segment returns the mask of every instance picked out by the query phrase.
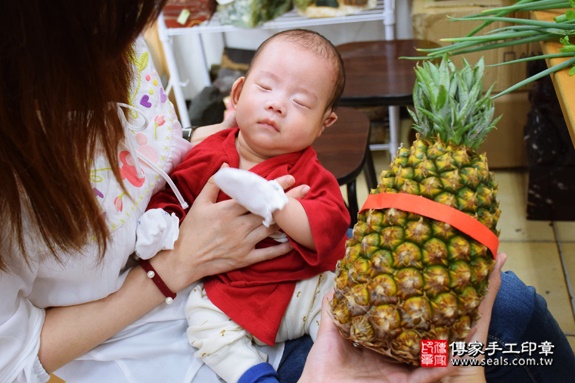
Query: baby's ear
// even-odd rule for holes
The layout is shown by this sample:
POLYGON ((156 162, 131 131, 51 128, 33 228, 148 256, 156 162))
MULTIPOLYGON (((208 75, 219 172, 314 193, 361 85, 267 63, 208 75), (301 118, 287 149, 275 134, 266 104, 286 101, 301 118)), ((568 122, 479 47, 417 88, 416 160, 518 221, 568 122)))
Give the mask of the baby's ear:
POLYGON ((321 136, 321 135, 325 129, 332 125, 336 122, 338 117, 337 116, 334 111, 329 111, 331 112, 326 112, 321 128, 318 133, 317 137, 321 136))
POLYGON ((230 101, 233 108, 235 109, 245 82, 245 77, 243 76, 239 78, 233 83, 233 84, 230 95, 230 101))
POLYGON ((332 125, 336 122, 338 118, 337 114, 333 111, 331 111, 326 117, 324 121, 324 128, 326 128, 332 125))

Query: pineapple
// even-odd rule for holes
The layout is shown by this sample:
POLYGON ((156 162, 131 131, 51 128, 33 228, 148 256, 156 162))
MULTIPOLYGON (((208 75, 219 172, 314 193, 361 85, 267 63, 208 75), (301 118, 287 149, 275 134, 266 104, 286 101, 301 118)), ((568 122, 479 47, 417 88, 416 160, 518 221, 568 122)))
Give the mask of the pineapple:
MULTIPOLYGON (((343 336, 357 344, 406 363, 419 366, 421 340, 446 339, 450 342, 463 341, 478 318, 478 307, 487 289, 487 280, 494 263, 494 256, 488 247, 447 223, 391 207, 361 211, 347 244, 345 257, 338 262, 335 280, 335 294, 330 306, 335 322, 343 336)), ((466 60, 460 70, 446 57, 438 64, 426 61, 416 67, 416 82, 413 95, 414 111, 410 111, 417 139, 409 149, 400 147, 388 170, 383 171, 377 188, 370 193, 405 193, 417 195, 457 209, 476 219, 489 229, 496 240, 499 233, 496 227, 500 214, 499 204, 496 198, 497 188, 484 155, 474 152, 499 119, 493 119, 494 109, 489 91, 483 94, 483 59, 472 68, 466 60)))

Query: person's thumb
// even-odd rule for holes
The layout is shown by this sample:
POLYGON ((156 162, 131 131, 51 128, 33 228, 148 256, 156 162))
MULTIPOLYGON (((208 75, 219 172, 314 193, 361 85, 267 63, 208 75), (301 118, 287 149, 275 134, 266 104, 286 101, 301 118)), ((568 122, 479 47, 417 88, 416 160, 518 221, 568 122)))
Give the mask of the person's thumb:
POLYGON ((318 336, 324 333, 338 330, 333 322, 333 319, 330 307, 330 303, 333 298, 334 294, 334 289, 331 289, 324 297, 322 303, 322 312, 320 324, 318 332, 318 336))

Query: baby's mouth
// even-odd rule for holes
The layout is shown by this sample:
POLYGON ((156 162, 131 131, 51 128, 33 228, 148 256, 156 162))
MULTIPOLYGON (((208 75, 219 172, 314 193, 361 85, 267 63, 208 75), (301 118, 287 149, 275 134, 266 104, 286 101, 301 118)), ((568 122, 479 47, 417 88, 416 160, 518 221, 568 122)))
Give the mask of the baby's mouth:
POLYGON ((279 131, 279 129, 275 121, 269 119, 265 119, 258 122, 260 123, 258 124, 267 125, 273 128, 274 130, 279 131))

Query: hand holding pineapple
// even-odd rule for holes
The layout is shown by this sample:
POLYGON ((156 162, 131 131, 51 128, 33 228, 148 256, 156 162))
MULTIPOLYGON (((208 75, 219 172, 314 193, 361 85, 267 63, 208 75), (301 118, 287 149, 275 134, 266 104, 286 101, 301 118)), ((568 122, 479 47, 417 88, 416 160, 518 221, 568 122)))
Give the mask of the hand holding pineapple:
MULTIPOLYGON (((329 296, 324 299, 323 305, 322 320, 317 338, 308 357, 305 368, 299 383, 312 383, 333 382, 366 383, 370 382, 385 383, 428 383, 441 381, 443 383, 480 383, 485 381, 484 367, 476 367, 414 368, 405 364, 398 363, 369 350, 355 347, 349 342, 341 337, 338 330, 333 321, 330 310, 329 301, 333 298, 329 296)), ((499 254, 493 271, 489 278, 489 290, 479 307, 480 320, 473 329, 468 338, 486 343, 492 308, 501 282, 500 273, 506 258, 506 254, 499 254)))
POLYGON ((472 67, 467 63, 459 70, 446 56, 438 66, 428 61, 416 68, 417 79, 413 94, 415 111, 411 112, 418 135, 411 148, 400 148, 388 170, 382 172, 379 185, 368 198, 389 196, 406 198, 424 207, 417 210, 398 209, 394 205, 383 208, 372 207, 361 212, 346 247, 346 255, 338 264, 335 282, 335 294, 330 307, 341 334, 356 344, 411 365, 419 365, 421 340, 447 339, 449 343, 464 340, 479 317, 478 308, 487 291, 487 280, 493 266, 497 247, 499 204, 496 198, 497 188, 484 155, 474 152, 499 119, 493 119, 494 109, 489 91, 483 94, 483 61, 472 67), (449 223, 448 218, 426 213, 448 208, 458 218, 475 225, 473 230, 449 223))

